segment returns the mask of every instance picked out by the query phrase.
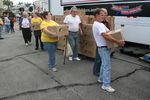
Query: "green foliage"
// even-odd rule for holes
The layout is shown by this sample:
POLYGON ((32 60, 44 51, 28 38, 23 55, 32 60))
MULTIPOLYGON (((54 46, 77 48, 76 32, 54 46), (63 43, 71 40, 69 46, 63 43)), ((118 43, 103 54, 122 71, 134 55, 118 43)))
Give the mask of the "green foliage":
POLYGON ((9 0, 3 0, 3 5, 5 5, 9 8, 8 9, 13 6, 13 2, 9 0))

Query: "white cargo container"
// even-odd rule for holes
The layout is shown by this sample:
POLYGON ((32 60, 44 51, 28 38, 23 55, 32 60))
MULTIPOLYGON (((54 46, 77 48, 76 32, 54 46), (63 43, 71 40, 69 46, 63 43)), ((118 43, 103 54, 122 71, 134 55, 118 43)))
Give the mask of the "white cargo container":
POLYGON ((94 14, 92 13, 95 8, 107 8, 109 13, 109 15, 115 16, 115 28, 122 28, 123 30, 123 34, 125 38, 125 41, 142 44, 146 45, 150 45, 150 15, 149 11, 150 7, 150 0, 62 0, 61 3, 65 8, 65 9, 69 8, 73 5, 75 5, 79 8, 83 8, 87 9, 87 14, 94 14))

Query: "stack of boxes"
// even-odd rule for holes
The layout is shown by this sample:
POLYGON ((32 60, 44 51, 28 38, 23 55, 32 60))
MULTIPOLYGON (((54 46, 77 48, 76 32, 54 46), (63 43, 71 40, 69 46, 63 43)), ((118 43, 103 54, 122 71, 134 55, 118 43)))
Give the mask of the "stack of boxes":
MULTIPOLYGON (((92 25, 95 19, 96 18, 92 15, 88 16, 90 15, 85 15, 85 11, 84 9, 80 9, 78 13, 79 17, 80 16, 82 23, 82 27, 81 27, 83 34, 79 34, 79 53, 86 56, 93 58, 95 58, 96 52, 96 44, 93 36, 92 29, 92 25)), ((54 16, 54 21, 55 21, 60 24, 62 24, 65 17, 65 16, 69 14, 70 12, 71 11, 67 10, 64 12, 64 16, 54 16)), ((58 45, 58 49, 63 50, 64 50, 66 38, 63 36, 61 37, 59 37, 58 45)), ((110 28, 110 30, 113 30, 114 28, 114 17, 110 16, 109 15, 108 20, 107 18, 110 28)))
POLYGON ((79 52, 83 55, 94 58, 95 56, 96 45, 95 42, 92 32, 92 24, 83 24, 82 26, 82 30, 83 34, 81 35, 80 33, 79 37, 80 41, 79 39, 80 48, 79 46, 79 52))
MULTIPOLYGON (((57 48, 61 50, 64 50, 65 46, 66 42, 65 44, 66 39, 65 36, 61 36, 60 38, 59 36, 59 42, 58 40, 57 48)), ((64 15, 56 15, 54 16, 53 17, 55 22, 57 22, 59 24, 63 24, 63 21, 65 17, 64 15)))

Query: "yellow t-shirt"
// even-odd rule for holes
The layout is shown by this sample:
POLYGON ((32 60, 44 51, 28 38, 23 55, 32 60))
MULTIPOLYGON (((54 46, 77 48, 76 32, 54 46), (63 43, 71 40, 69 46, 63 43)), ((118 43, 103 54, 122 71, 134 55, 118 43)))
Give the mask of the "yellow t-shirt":
MULTIPOLYGON (((42 33, 41 38, 42 42, 57 42, 58 41, 58 37, 50 37, 45 33, 42 31, 42 33)), ((49 26, 59 26, 59 24, 54 21, 50 20, 52 21, 48 21, 48 22, 43 20, 40 26, 41 30, 43 30, 43 29, 48 27, 49 26)))
POLYGON ((3 21, 1 17, 0 20, 0 25, 3 25, 3 21))
POLYGON ((31 24, 39 23, 39 25, 42 21, 43 20, 39 17, 35 18, 32 18, 31 20, 31 24))
POLYGON ((40 30, 40 25, 42 23, 42 19, 39 17, 35 18, 32 18, 31 21, 32 27, 30 27, 34 30, 40 30), (38 24, 39 24, 39 25, 35 25, 38 24))

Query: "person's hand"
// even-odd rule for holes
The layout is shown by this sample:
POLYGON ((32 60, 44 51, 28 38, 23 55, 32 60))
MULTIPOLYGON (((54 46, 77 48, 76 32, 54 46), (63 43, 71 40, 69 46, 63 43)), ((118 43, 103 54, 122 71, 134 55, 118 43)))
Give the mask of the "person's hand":
POLYGON ((118 40, 117 43, 119 46, 123 47, 125 43, 124 40, 118 40))

